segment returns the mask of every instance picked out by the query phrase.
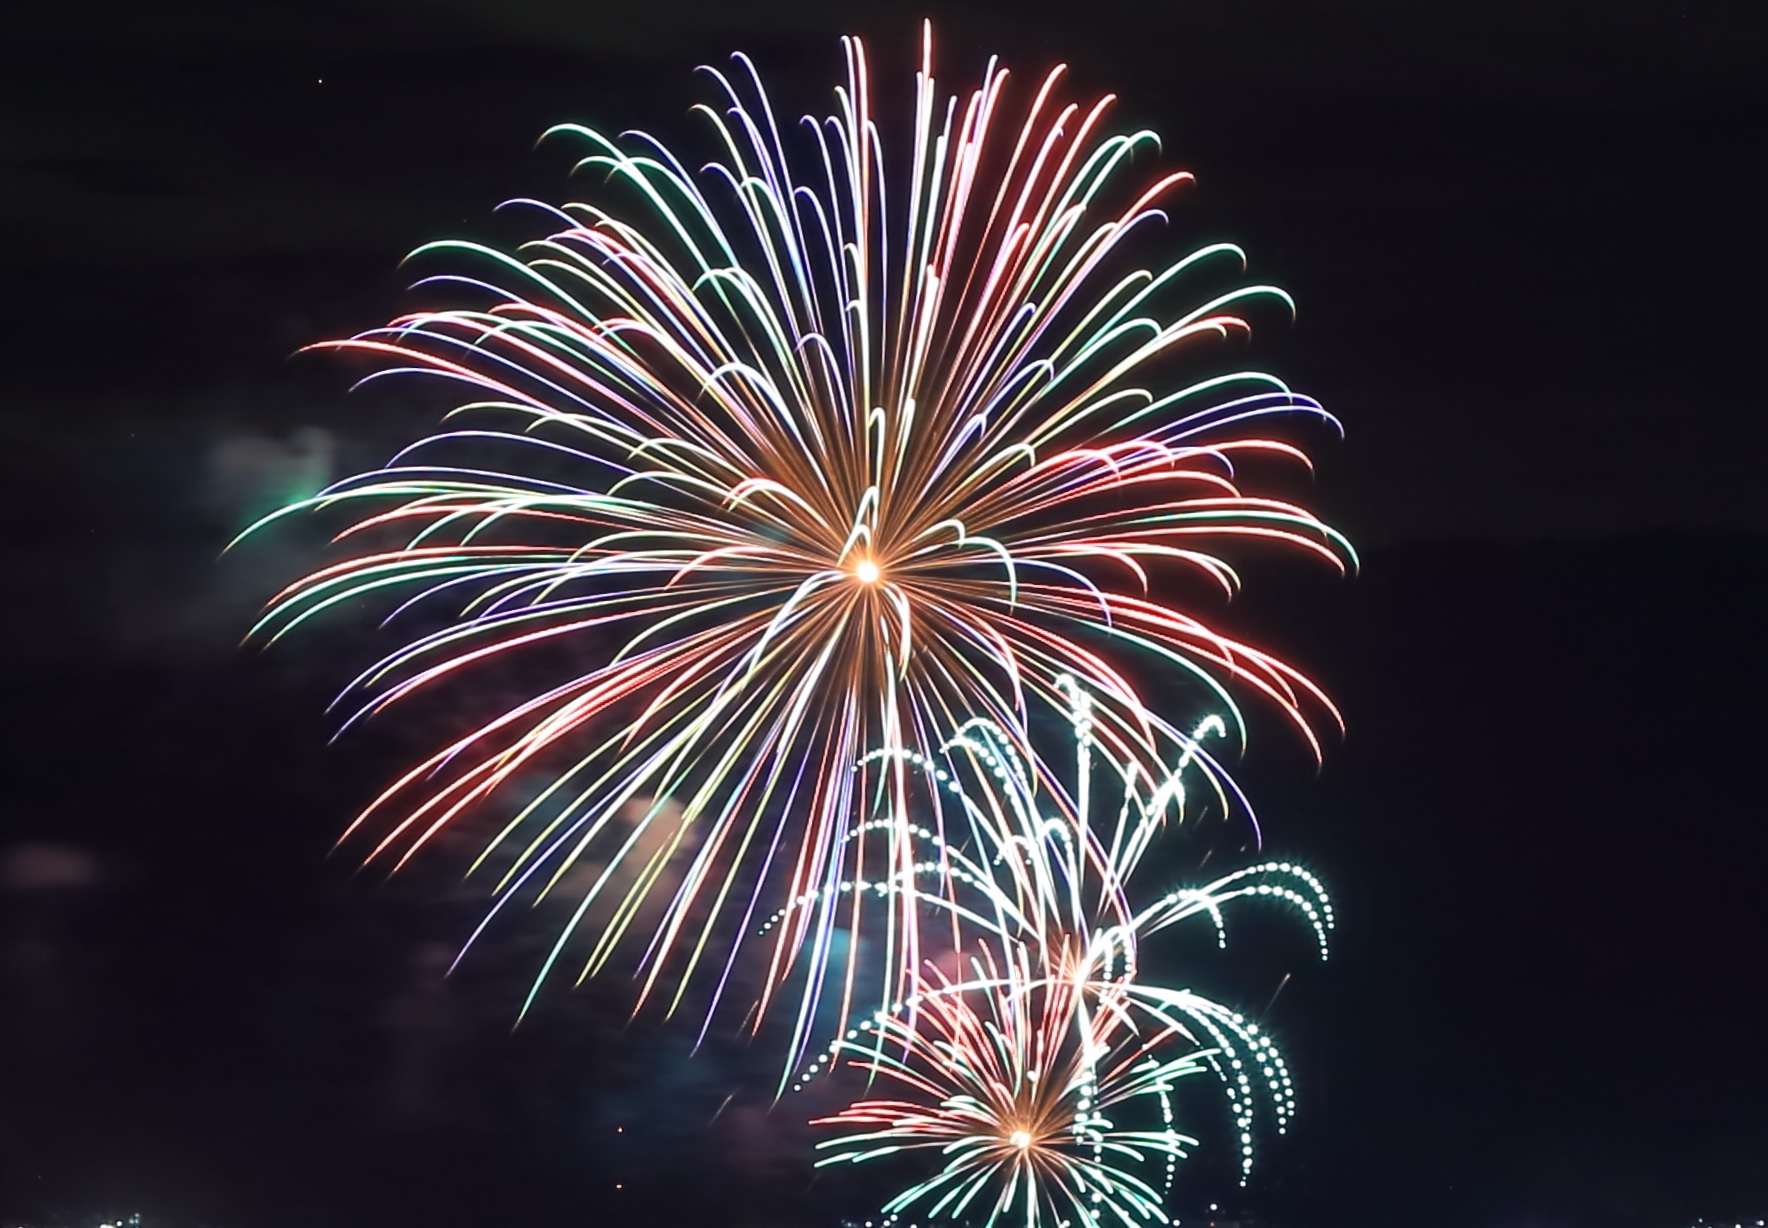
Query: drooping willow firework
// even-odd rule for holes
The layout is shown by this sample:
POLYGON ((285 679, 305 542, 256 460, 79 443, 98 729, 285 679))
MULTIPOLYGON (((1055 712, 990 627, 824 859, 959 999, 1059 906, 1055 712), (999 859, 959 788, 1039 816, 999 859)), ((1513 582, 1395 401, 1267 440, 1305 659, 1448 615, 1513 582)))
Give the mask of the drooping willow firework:
MULTIPOLYGON (((935 1147, 944 1159, 939 1171, 888 1201, 883 1211, 959 1220, 979 1197, 986 1225, 1009 1213, 1028 1224, 1166 1222, 1160 1207, 1176 1163, 1198 1140, 1178 1132, 1169 1092, 1178 1074, 1214 1072, 1238 1137, 1242 1182, 1252 1171, 1260 1106, 1282 1132, 1294 1112, 1293 1081, 1275 1042, 1244 1014, 1190 989, 1147 984, 1137 977, 1142 940, 1190 918, 1208 916, 1226 948, 1225 906, 1242 899, 1275 901, 1305 918, 1325 959, 1335 914, 1321 882, 1303 867, 1283 860, 1241 868, 1201 887, 1170 889, 1138 903, 1132 880, 1156 832, 1185 818, 1188 772, 1214 782, 1201 755, 1201 740, 1226 733, 1219 718, 1205 719, 1171 769, 1152 777, 1095 741, 1090 696, 1070 679, 1060 680, 1068 699, 1075 751, 1075 815, 1043 813, 1027 766, 1004 731, 982 720, 969 722, 934 756, 886 751, 934 780, 957 813, 947 829, 970 833, 968 850, 925 828, 919 834, 931 854, 904 878, 846 885, 842 895, 890 897, 911 877, 935 877, 950 888, 920 898, 950 922, 960 944, 977 941, 985 953, 967 978, 927 969, 913 993, 845 1032, 804 1068, 794 1089, 844 1063, 895 1083, 913 1100, 864 1100, 817 1124, 858 1128, 820 1145, 854 1163, 935 1147), (1163 1125, 1123 1132, 1103 1105, 1154 1096, 1163 1125)), ((772 925, 813 901, 798 899, 775 916, 772 925)), ((878 826, 867 823, 851 834, 862 840, 878 826)))
MULTIPOLYGON (((796 1052, 831 984, 847 1010, 857 975, 838 883, 909 870, 920 856, 910 817, 914 774, 891 758, 846 771, 867 749, 931 745, 968 716, 983 715, 1022 751, 1034 782, 1051 783, 1027 729, 1071 674, 1097 694, 1096 735, 1123 762, 1159 762, 1184 736, 1148 709, 1131 657, 1162 665, 1235 715, 1231 689, 1264 697, 1316 746, 1316 729, 1338 718, 1320 691, 1292 668, 1162 599, 1188 576, 1231 593, 1230 547, 1273 543, 1344 566, 1350 547, 1305 508, 1242 488, 1262 457, 1306 461, 1291 444, 1246 431, 1269 414, 1325 412, 1269 374, 1225 369, 1181 379, 1174 359, 1246 328, 1245 306, 1288 296, 1256 284, 1201 297, 1187 289, 1203 266, 1243 259, 1237 247, 1214 243, 1150 271, 1126 264, 1185 172, 1121 187, 1151 132, 1104 136, 1109 97, 1087 107, 1059 102, 1060 68, 1008 119, 1007 72, 991 64, 979 89, 939 105, 928 38, 916 82, 906 168, 890 179, 863 48, 851 39, 836 115, 807 127, 795 160, 749 60, 734 77, 712 71, 727 105, 701 108, 720 150, 697 174, 657 139, 563 126, 548 135, 581 143, 603 190, 598 203, 544 206, 552 231, 512 254, 461 241, 419 249, 477 265, 431 278, 477 305, 412 314, 335 347, 466 389, 461 424, 288 509, 353 512, 339 536, 359 550, 277 594, 255 631, 270 641, 360 598, 381 599, 420 631, 354 680, 355 719, 518 655, 560 650, 565 672, 400 775, 351 827, 380 832, 367 856, 402 863, 495 796, 514 800, 474 867, 494 868, 497 902, 575 897, 528 1000, 566 955, 588 977, 624 949, 639 952, 642 992, 679 1006, 690 983, 710 976, 707 1018, 730 984, 736 945, 768 898, 817 897, 772 935, 759 1007, 797 976, 796 1052), (883 847, 840 837, 879 797, 891 823, 883 847)), ((913 878, 880 927, 894 975, 877 1000, 898 996, 921 955, 913 878)))
MULTIPOLYGON (((1304 916, 1325 959, 1334 918, 1323 884, 1305 868, 1285 860, 1244 867, 1202 887, 1174 889, 1138 903, 1131 882, 1158 832, 1185 821, 1189 797, 1187 775, 1195 774, 1225 811, 1233 804, 1204 746, 1208 738, 1226 736, 1226 724, 1218 717, 1207 717, 1192 731, 1173 765, 1151 776, 1140 761, 1120 759, 1097 740, 1092 696, 1066 675, 1056 682, 1067 701, 1074 753, 1073 787, 1057 774, 1056 787, 1039 790, 1033 768, 1006 730, 983 718, 967 722, 932 755, 908 749, 882 750, 869 757, 903 764, 927 780, 939 829, 917 822, 908 828, 924 858, 891 877, 837 883, 831 891, 854 900, 851 909, 894 899, 930 879, 940 886, 915 892, 923 909, 945 916, 957 947, 974 938, 1026 946, 1066 965, 1078 954, 1082 979, 1133 978, 1141 939, 1202 913, 1212 919, 1220 946, 1227 946, 1222 906, 1241 898, 1267 898, 1304 916)), ((798 912, 821 904, 821 891, 790 899, 762 928, 763 935, 798 912)), ((887 818, 854 826, 844 838, 854 842, 891 834, 895 822, 887 818)))

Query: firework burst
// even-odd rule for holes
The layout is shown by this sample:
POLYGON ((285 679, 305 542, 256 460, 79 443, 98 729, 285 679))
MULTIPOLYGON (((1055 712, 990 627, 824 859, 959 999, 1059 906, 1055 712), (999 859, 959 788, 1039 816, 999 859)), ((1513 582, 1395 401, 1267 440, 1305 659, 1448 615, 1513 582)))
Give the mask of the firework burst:
MULTIPOLYGON (((969 722, 934 756, 886 751, 933 780, 955 814, 947 828, 970 833, 964 848, 928 828, 915 833, 932 855, 895 881, 846 884, 842 896, 891 898, 912 875, 942 883, 919 898, 948 923, 960 943, 978 942, 986 954, 960 979, 929 966, 911 994, 837 1039, 801 1072, 795 1089, 845 1063, 894 1083, 907 1099, 862 1101, 816 1124, 850 1129, 822 1145, 835 1153, 826 1163, 867 1161, 936 1147, 945 1159, 937 1174, 891 1199, 884 1211, 960 1219, 968 1211, 990 1224, 1009 1212, 1029 1224, 1166 1222, 1160 1207, 1176 1163, 1197 1140, 1176 1131, 1171 1085, 1182 1074, 1213 1072, 1237 1139, 1242 1182, 1252 1171, 1261 1122, 1284 1133, 1295 1109, 1293 1081, 1275 1041, 1243 1013, 1190 989, 1146 984, 1137 975, 1144 940, 1189 919, 1208 918, 1222 948, 1227 946, 1226 908, 1233 902, 1266 900, 1305 918, 1325 959, 1335 914, 1321 882, 1302 866, 1280 860, 1242 868, 1204 885, 1167 890, 1139 903, 1132 879, 1157 831, 1186 818, 1187 777, 1201 777, 1218 803, 1227 801, 1201 742, 1225 731, 1213 717, 1199 725, 1171 769, 1153 777, 1105 752, 1094 738, 1089 694, 1064 678, 1074 742, 1073 814, 1050 815, 1010 737, 986 721, 969 722), (1160 1126, 1123 1132, 1100 1106, 1125 1101, 1159 1112, 1160 1126)), ((775 915, 770 926, 816 901, 799 898, 775 915)), ((868 823, 852 834, 861 840, 879 827, 868 823)))
POLYGON ((427 375, 463 392, 456 425, 292 508, 351 516, 338 538, 356 550, 279 593, 254 632, 270 641, 339 608, 380 600, 393 618, 434 620, 351 683, 354 721, 454 679, 554 647, 571 663, 555 680, 416 763, 370 804, 351 830, 375 833, 367 856, 400 865, 495 798, 510 799, 475 867, 494 868, 496 905, 565 895, 570 915, 535 978, 535 991, 563 960, 588 977, 625 949, 638 952, 642 992, 677 1008, 690 983, 709 979, 707 1018, 732 981, 733 934, 752 933, 764 898, 814 898, 770 935, 761 1005, 797 976, 796 1053, 832 985, 844 1011, 855 992, 857 903, 838 884, 894 876, 908 884, 878 927, 891 972, 875 1001, 898 998, 920 957, 912 771, 890 753, 847 771, 869 749, 933 745, 970 715, 982 715, 1020 755, 1027 781, 1073 812, 1026 733, 1038 708, 1066 706, 1060 679, 1072 675, 1096 695, 1092 737, 1123 763, 1155 764, 1186 739, 1144 704, 1148 661, 1185 676, 1238 719, 1230 692, 1262 696, 1312 743, 1337 714, 1294 669, 1155 596, 1190 578, 1231 593, 1233 547, 1274 544, 1344 567, 1350 548, 1305 508, 1246 488, 1262 458, 1306 462, 1292 446, 1254 430, 1269 414, 1325 414, 1271 375, 1229 369, 1177 379, 1185 355, 1246 329, 1245 308, 1288 296, 1267 285, 1197 296, 1192 276, 1242 253, 1217 243, 1155 268, 1134 268, 1134 251, 1187 173, 1131 182, 1131 162, 1153 134, 1106 135, 1107 97, 1087 107, 1062 101, 1060 68, 1017 105, 993 63, 975 92, 941 101, 924 50, 903 166, 889 177, 863 47, 851 39, 836 115, 807 124, 795 159, 747 58, 731 76, 711 71, 724 102, 700 109, 719 150, 697 173, 652 137, 560 127, 602 189, 597 203, 537 208, 552 230, 513 253, 443 242, 417 252, 467 269, 430 278, 475 305, 414 314, 334 347, 379 363, 377 375, 427 375), (853 814, 885 813, 883 841, 845 841, 853 814))
POLYGON ((1161 1207, 1174 1165, 1196 1142, 1174 1128, 1173 1090, 1178 1079, 1207 1071, 1208 1056, 1182 1021, 1149 1008, 1119 987, 1102 986, 1081 976, 1036 974, 1024 947, 1002 961, 988 955, 972 961, 972 976, 956 982, 933 970, 899 1012, 881 1014, 851 1032, 822 1059, 862 1070, 910 1099, 868 1098, 815 1123, 847 1131, 819 1144, 819 1167, 929 1151, 939 1155, 938 1173, 894 1196, 883 1209, 892 1216, 917 1211, 934 1220, 978 1215, 989 1226, 1005 1217, 1025 1225, 1166 1222, 1161 1207), (1177 1057, 1155 1055, 1176 1042, 1185 1049, 1177 1057))

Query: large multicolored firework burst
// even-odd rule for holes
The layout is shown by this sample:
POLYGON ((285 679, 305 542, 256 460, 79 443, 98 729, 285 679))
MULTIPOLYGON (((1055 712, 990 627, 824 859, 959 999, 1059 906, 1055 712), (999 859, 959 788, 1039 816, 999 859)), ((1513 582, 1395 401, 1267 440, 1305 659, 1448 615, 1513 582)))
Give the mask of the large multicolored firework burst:
POLYGON ((976 873, 996 877, 991 930, 1011 968, 1016 943, 1047 953, 1099 929, 1126 961, 1142 928, 1113 883, 1136 850, 1101 835, 1030 737, 1036 716, 1090 695, 1086 741, 1130 777, 1153 779, 1181 752, 1227 801, 1236 791, 1224 768, 1150 700, 1182 693, 1242 726, 1236 695, 1266 701, 1313 746, 1338 715, 1318 688, 1287 664, 1213 626, 1205 611, 1236 589, 1235 551, 1276 546, 1343 568, 1353 557, 1345 540, 1306 509, 1263 488, 1272 463, 1307 464, 1295 445, 1260 432, 1274 414, 1329 415, 1270 374, 1238 368, 1216 343, 1249 331, 1248 309, 1291 301, 1271 285, 1205 290, 1244 256, 1225 242, 1140 264, 1187 172, 1138 173, 1154 134, 1108 132, 1110 100, 1065 102, 1061 68, 1017 99, 996 63, 967 96, 939 95, 928 35, 901 141, 877 117, 864 47, 850 39, 835 114, 783 133, 751 62, 712 75, 722 101, 700 108, 714 151, 698 170, 654 137, 559 126, 597 185, 593 204, 520 201, 550 228, 512 253, 459 241, 419 249, 459 306, 415 313, 332 347, 369 360, 379 376, 430 377, 461 394, 449 428, 283 512, 341 514, 344 555, 277 594, 253 633, 271 642, 320 617, 371 604, 414 631, 346 688, 352 722, 462 679, 516 677, 509 665, 534 660, 546 680, 409 768, 368 805, 350 832, 373 833, 366 856, 400 865, 461 825, 488 823, 474 867, 494 879, 493 917, 511 903, 564 898, 569 911, 528 998, 564 963, 586 978, 629 953, 647 998, 714 1011, 735 984, 762 984, 749 1016, 758 1023, 786 985, 796 997, 790 1055, 801 1056, 832 993, 842 1020, 916 996, 926 917, 948 923, 974 891, 949 854, 962 840, 995 841, 976 873), (1021 796, 1038 799, 1034 832, 974 821, 948 833, 937 777, 915 771, 910 750, 981 726, 1021 796), (740 946, 779 899, 797 901, 766 931, 761 980, 733 978, 740 946), (861 946, 883 954, 881 984, 862 983, 861 946), (888 901, 862 930, 863 899, 888 901))

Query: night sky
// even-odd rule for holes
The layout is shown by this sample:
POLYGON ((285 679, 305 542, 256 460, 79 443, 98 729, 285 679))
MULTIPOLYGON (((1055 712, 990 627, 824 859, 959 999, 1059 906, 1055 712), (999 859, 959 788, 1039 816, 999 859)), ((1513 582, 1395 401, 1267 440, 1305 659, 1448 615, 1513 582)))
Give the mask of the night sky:
MULTIPOLYGON (((897 4, 604 5, 557 0, 175 3, 31 5, 0 38, 4 394, 6 770, 0 776, 0 1213, 8 1222, 82 1224, 136 1209, 178 1228, 677 1224, 825 1228, 875 1207, 875 1182, 811 1178, 802 1105, 770 1106, 775 1054, 722 1032, 690 1059, 691 1027, 627 1014, 623 983, 546 996, 531 1021, 510 1029, 549 918, 510 928, 452 979, 440 974, 480 913, 448 858, 390 883, 330 844, 388 771, 435 731, 391 722, 333 744, 325 704, 377 641, 361 629, 257 654, 237 645, 259 602, 319 557, 298 533, 217 562, 220 547, 250 516, 387 455, 433 420, 433 404, 347 392, 348 370, 296 348, 374 325, 410 303, 398 259, 431 237, 521 238, 492 208, 510 196, 573 197, 568 154, 533 142, 563 119, 698 140, 686 107, 711 95, 691 69, 741 48, 757 59, 782 114, 823 113, 841 70, 838 34, 869 38, 881 111, 902 115, 921 16, 935 19, 941 83, 968 88, 996 51, 1024 80, 1065 59, 1078 95, 1118 92, 1117 126, 1152 125, 1198 182, 1161 245, 1233 239, 1301 304, 1295 321, 1265 322, 1251 354, 1346 420, 1346 440, 1314 435, 1315 505, 1365 552, 1356 578, 1256 567, 1231 616, 1328 685, 1351 727, 1319 770, 1295 741, 1264 735, 1239 773, 1265 816, 1269 850, 1316 865, 1342 905, 1339 951, 1321 968, 1283 927, 1253 928, 1258 957, 1198 966, 1239 1001, 1268 1007, 1300 1080, 1300 1129, 1272 1146, 1245 1193, 1207 1149, 1172 1205, 1183 1214, 1215 1199, 1288 1227, 1655 1228, 1768 1216, 1768 846, 1759 780, 1768 734, 1768 519, 1760 379, 1765 41, 1744 4, 1434 0, 897 4)), ((1247 833, 1217 823, 1174 842, 1170 873, 1239 854, 1247 833)))

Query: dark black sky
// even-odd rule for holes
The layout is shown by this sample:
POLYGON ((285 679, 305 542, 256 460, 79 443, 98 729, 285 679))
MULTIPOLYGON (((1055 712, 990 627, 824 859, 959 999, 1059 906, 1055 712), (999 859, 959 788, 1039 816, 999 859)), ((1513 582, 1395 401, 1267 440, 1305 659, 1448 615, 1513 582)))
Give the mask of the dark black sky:
MULTIPOLYGON (((1097 3, 936 5, 943 81, 968 84, 995 50, 1026 77, 1066 58, 1081 89, 1121 94, 1120 122, 1152 124, 1200 183, 1175 227, 1184 242, 1232 237, 1301 302, 1297 321, 1260 334, 1256 354, 1347 420, 1346 442, 1318 441, 1318 504, 1366 549, 1366 571, 1349 583, 1257 573, 1240 617, 1329 684, 1352 726, 1319 775, 1275 738, 1244 769, 1274 841, 1323 867, 1344 904, 1342 953, 1328 969, 1301 968, 1271 1013, 1303 1078, 1302 1131, 1277 1149, 1244 1203, 1296 1225, 1653 1226, 1768 1214, 1768 999, 1761 790, 1768 568, 1759 381, 1764 41, 1741 3, 1097 3)), ((505 234, 489 210, 510 195, 564 196, 566 162, 531 143, 563 118, 689 137, 694 64, 751 51, 785 112, 825 108, 845 31, 867 34, 895 105, 923 10, 880 1, 849 6, 538 3, 182 3, 33 6, 0 40, 0 257, 8 380, 0 461, 10 502, 4 656, 11 765, 0 776, 0 1216, 150 1211, 212 1225, 832 1224, 859 1188, 806 1181, 809 1138, 767 1105, 768 1059, 720 1042, 688 1061, 680 1028, 622 1021, 616 988, 559 998, 511 1036, 519 974, 489 960, 446 984, 436 973, 476 912, 425 877, 387 887, 326 850, 411 731, 388 729, 326 747, 333 661, 299 645, 260 660, 233 647, 256 602, 310 558, 282 545, 216 565, 216 549, 252 510, 385 452, 423 423, 415 409, 343 394, 344 372, 292 349, 376 323, 402 304, 398 257, 431 236, 505 234)), ((1288 964, 1253 966, 1238 989, 1262 1001, 1288 964)), ((536 935, 508 936, 512 969, 536 935)), ((1207 1160, 1192 1195, 1214 1196, 1207 1160)))

